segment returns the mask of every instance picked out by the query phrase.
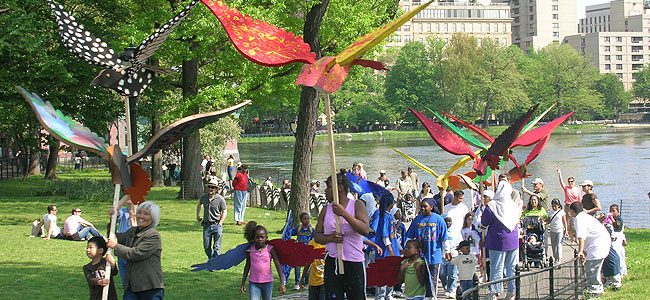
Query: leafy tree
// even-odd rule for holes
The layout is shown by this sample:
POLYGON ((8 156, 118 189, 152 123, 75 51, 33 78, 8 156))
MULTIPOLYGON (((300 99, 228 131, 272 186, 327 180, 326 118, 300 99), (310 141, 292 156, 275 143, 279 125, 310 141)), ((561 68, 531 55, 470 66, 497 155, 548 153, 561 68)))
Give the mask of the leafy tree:
POLYGON ((482 109, 483 126, 487 127, 489 118, 492 113, 497 114, 512 112, 518 106, 524 105, 525 107, 529 103, 528 98, 524 90, 524 80, 522 75, 520 74, 512 57, 512 52, 500 45, 496 39, 483 39, 482 43, 479 49, 480 57, 476 77, 476 95, 478 98, 473 101, 476 106, 482 109))
POLYGON ((590 119, 592 111, 599 111, 602 107, 602 99, 600 94, 592 89, 599 70, 588 64, 585 58, 569 45, 553 43, 543 48, 539 51, 531 51, 528 58, 522 65, 522 71, 525 75, 527 93, 533 102, 540 103, 544 106, 556 105, 557 116, 570 111, 576 111, 578 118, 590 119))
POLYGON ((407 116, 407 108, 413 108, 419 110, 423 110, 427 108, 445 109, 450 105, 444 96, 443 77, 445 73, 442 52, 444 45, 444 41, 437 39, 427 39, 426 44, 418 42, 411 42, 405 45, 400 51, 395 64, 388 73, 385 85, 385 98, 389 103, 393 103, 402 117, 407 116))
POLYGON ((613 74, 610 73, 606 74, 601 74, 595 85, 595 89, 603 95, 604 109, 602 113, 602 117, 609 119, 618 117, 620 113, 627 109, 628 105, 632 99, 632 95, 624 89, 623 83, 613 74))
POLYGON ((376 74, 373 70, 362 68, 356 68, 348 78, 347 82, 335 95, 333 102, 335 106, 336 116, 335 120, 337 127, 350 127, 356 130, 366 130, 373 129, 374 124, 387 124, 396 122, 400 114, 395 109, 394 103, 387 102, 384 97, 384 80, 385 76, 382 74, 376 74))
POLYGON ((640 70, 636 73, 636 77, 635 82, 633 86, 633 93, 635 97, 646 99, 650 99, 650 67, 646 66, 640 70))
POLYGON ((453 35, 447 46, 444 50, 444 56, 447 67, 450 72, 446 73, 444 79, 445 85, 449 91, 448 94, 449 99, 453 101, 454 106, 448 109, 452 113, 464 118, 474 118, 478 116, 481 110, 474 101, 478 96, 477 76, 480 71, 480 62, 481 56, 477 38, 464 33, 458 33, 453 35))

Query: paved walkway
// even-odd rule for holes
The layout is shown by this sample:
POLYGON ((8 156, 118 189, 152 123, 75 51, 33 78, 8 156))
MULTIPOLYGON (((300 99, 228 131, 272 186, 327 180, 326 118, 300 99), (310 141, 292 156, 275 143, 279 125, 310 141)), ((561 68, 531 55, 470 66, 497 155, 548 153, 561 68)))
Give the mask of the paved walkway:
MULTIPOLYGON (((549 283, 548 273, 546 272, 537 275, 524 277, 521 283, 522 288, 521 291, 521 300, 530 299, 538 299, 547 295, 548 295, 549 283)), ((572 246, 565 244, 563 246, 563 260, 566 261, 571 260, 574 256, 574 252, 573 248, 577 248, 577 245, 572 246)), ((299 292, 275 298, 276 299, 308 299, 308 292, 305 290, 299 292)), ((440 288, 440 284, 439 283, 438 294, 438 299, 448 299, 440 288)), ((368 300, 374 299, 374 297, 367 297, 368 300)), ((294 288, 291 284, 287 289, 294 288)), ((556 279, 563 274, 557 274, 556 279)), ((557 299, 565 299, 561 297, 557 297, 557 299)), ((531 271, 538 270, 533 268, 531 271)), ((549 244, 549 251, 550 249, 550 242, 549 244)))

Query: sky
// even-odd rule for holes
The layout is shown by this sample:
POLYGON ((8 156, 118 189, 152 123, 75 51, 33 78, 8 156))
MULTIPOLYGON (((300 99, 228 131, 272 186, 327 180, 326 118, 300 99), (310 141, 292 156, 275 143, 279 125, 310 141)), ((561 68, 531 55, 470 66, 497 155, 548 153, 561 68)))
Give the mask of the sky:
POLYGON ((578 13, 577 11, 578 19, 584 18, 585 14, 585 6, 598 4, 610 2, 610 0, 577 0, 577 5, 578 13))

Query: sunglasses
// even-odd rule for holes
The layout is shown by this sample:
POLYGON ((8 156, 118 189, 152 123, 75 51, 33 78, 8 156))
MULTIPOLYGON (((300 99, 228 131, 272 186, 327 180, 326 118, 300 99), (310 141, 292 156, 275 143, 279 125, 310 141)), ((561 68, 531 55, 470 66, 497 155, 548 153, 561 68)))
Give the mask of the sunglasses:
POLYGON ((80 210, 75 210, 75 212, 79 213, 83 212, 80 210))

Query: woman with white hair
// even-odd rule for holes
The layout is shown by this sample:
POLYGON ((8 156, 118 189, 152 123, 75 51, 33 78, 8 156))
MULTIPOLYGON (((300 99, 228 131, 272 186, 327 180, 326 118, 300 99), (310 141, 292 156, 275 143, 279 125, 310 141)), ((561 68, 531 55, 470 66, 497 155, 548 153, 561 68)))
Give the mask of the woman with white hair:
MULTIPOLYGON (((487 228, 486 241, 485 246, 488 251, 490 260, 490 281, 498 280, 503 278, 504 270, 507 277, 515 276, 515 267, 518 261, 518 227, 519 217, 518 210, 511 198, 512 191, 512 187, 506 178, 499 181, 495 192, 487 191, 484 192, 484 201, 488 201, 481 217, 481 224, 487 228)), ((497 300, 497 294, 503 291, 503 287, 500 282, 499 284, 490 285, 487 299, 493 300, 497 300)), ((512 280, 508 282, 508 292, 505 299, 510 300, 515 298, 515 282, 512 280)))
MULTIPOLYGON (((164 294, 163 277, 161 262, 161 254, 162 248, 160 235, 156 229, 160 219, 160 208, 152 202, 147 201, 138 205, 136 213, 137 226, 133 227, 126 232, 117 234, 117 239, 111 236, 106 245, 114 250, 115 254, 126 261, 126 267, 127 271, 124 280, 124 294, 123 299, 163 299, 164 294)), ((113 208, 108 214, 114 214, 113 208)))

